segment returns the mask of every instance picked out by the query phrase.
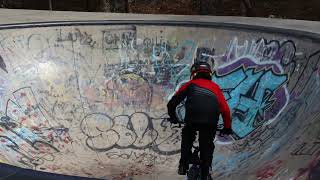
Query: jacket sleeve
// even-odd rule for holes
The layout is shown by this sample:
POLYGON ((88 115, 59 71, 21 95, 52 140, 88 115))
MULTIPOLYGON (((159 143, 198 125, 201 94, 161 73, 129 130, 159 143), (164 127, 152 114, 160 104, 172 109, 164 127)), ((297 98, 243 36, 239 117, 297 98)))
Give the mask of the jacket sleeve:
POLYGON ((174 118, 177 119, 176 114, 176 107, 186 98, 187 94, 187 87, 191 84, 190 80, 189 82, 180 87, 179 89, 171 99, 168 103, 167 105, 168 113, 170 117, 170 118, 174 118))
POLYGON ((231 118, 230 109, 227 103, 227 101, 226 101, 222 91, 219 87, 218 90, 219 88, 218 94, 220 111, 222 115, 224 124, 225 129, 226 128, 231 128, 231 118))

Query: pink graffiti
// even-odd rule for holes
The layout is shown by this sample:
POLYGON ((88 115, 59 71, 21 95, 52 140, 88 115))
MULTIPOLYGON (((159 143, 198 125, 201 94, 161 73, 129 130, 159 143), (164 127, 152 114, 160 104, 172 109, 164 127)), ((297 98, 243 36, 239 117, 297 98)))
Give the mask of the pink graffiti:
POLYGON ((281 160, 276 160, 278 161, 273 161, 269 162, 264 166, 258 169, 256 173, 256 178, 259 180, 267 179, 271 177, 275 176, 276 172, 280 169, 283 163, 283 161, 281 160))
POLYGON ((311 161, 306 168, 301 168, 298 170, 298 174, 296 176, 293 180, 297 180, 301 177, 306 176, 306 180, 312 180, 314 179, 312 173, 313 169, 315 169, 318 165, 319 167, 320 159, 320 153, 319 151, 316 155, 316 158, 311 161))

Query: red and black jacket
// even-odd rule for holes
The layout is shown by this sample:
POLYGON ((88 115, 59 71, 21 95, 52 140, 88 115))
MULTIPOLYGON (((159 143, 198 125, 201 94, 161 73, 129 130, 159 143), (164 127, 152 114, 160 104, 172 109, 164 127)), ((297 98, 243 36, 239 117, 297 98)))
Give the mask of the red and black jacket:
POLYGON ((191 80, 182 86, 175 94, 172 98, 167 104, 169 116, 172 118, 176 118, 176 107, 186 98, 185 106, 186 110, 185 119, 184 121, 188 123, 212 123, 217 124, 219 119, 219 115, 222 114, 223 119, 225 128, 231 128, 231 119, 230 110, 228 105, 224 97, 223 93, 218 85, 210 80, 200 78, 191 80))

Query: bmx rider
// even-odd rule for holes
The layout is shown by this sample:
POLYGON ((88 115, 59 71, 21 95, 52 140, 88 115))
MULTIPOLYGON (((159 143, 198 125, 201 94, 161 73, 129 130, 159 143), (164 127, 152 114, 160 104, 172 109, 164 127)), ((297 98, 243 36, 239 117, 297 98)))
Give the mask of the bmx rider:
POLYGON ((214 147, 214 139, 220 114, 222 114, 224 124, 224 128, 220 133, 228 135, 232 134, 231 123, 231 116, 229 107, 225 99, 222 91, 218 85, 212 81, 212 73, 211 66, 205 62, 195 62, 191 68, 191 80, 183 85, 179 89, 167 104, 168 111, 169 117, 170 115, 169 121, 174 124, 179 122, 179 121, 176 115, 176 107, 186 98, 185 107, 186 110, 184 119, 185 125, 182 130, 181 155, 179 163, 178 174, 181 175, 185 175, 189 167, 189 163, 188 159, 192 154, 192 146, 196 136, 196 132, 199 131, 199 146, 200 150, 201 170, 200 176, 202 180, 207 180, 209 173, 209 169, 212 163, 214 147))

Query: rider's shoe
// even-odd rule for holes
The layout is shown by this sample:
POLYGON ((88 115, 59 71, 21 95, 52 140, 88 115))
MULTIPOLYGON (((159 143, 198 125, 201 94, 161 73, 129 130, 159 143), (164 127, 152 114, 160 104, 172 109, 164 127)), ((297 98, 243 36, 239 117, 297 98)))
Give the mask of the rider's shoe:
POLYGON ((187 167, 181 164, 179 164, 178 173, 180 175, 186 175, 188 169, 187 168, 187 167))

